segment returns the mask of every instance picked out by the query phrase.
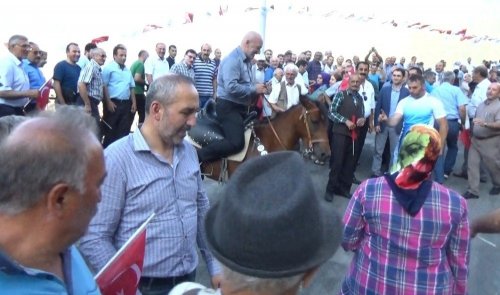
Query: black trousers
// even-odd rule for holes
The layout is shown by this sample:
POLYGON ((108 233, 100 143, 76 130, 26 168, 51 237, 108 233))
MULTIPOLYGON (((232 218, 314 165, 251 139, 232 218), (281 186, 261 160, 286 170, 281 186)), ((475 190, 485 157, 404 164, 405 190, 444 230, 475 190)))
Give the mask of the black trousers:
POLYGON ((115 111, 111 112, 105 107, 103 107, 103 119, 102 130, 104 138, 103 141, 103 146, 106 147, 115 141, 121 138, 126 136, 130 133, 130 129, 132 124, 134 115, 131 111, 131 100, 126 100, 110 99, 116 106, 115 111))
POLYGON ((141 277, 138 288, 140 292, 144 295, 159 295, 168 294, 175 286, 184 282, 194 282, 196 278, 196 269, 194 271, 188 274, 181 276, 175 277, 159 278, 145 277, 141 277))
POLYGON ((356 167, 362 152, 369 127, 369 121, 370 120, 366 119, 365 124, 361 127, 357 128, 358 136, 358 137, 355 143, 354 168, 354 172, 356 169, 356 167))
POLYGON ((143 94, 135 94, 136 100, 137 112, 139 117, 138 122, 140 124, 144 122, 145 116, 145 95, 143 94))
POLYGON ((244 129, 243 122, 248 110, 246 106, 223 99, 218 99, 216 105, 216 112, 224 133, 225 138, 219 141, 214 142, 204 147, 198 151, 199 160, 202 162, 211 161, 225 157, 238 152, 243 149, 245 143, 244 140, 244 129))
POLYGON ((23 110, 23 107, 13 107, 8 105, 2 104, 0 104, 0 117, 2 117, 12 115, 24 116, 25 114, 23 110))
MULTIPOLYGON (((98 127, 100 126, 100 122, 101 120, 98 107, 98 106, 101 101, 93 97, 89 96, 89 98, 91 109, 91 114, 90 114, 95 120, 98 127)), ((78 95, 76 105, 80 106, 84 106, 85 105, 83 99, 79 96, 78 95)), ((101 133, 102 135, 102 130, 101 133)))
POLYGON ((325 191, 332 193, 341 191, 342 192, 350 192, 354 171, 354 165, 353 146, 352 137, 336 133, 332 133, 332 138, 331 153, 333 158, 329 175, 328 183, 325 191))

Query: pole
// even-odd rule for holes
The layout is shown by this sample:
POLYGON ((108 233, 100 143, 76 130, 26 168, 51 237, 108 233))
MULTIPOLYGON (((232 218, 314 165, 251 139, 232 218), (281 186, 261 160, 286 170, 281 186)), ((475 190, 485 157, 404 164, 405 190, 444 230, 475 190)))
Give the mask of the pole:
POLYGON ((266 0, 261 0, 260 17, 260 33, 262 37, 263 41, 263 45, 262 47, 263 49, 267 49, 266 44, 266 30, 267 12, 268 12, 266 0))

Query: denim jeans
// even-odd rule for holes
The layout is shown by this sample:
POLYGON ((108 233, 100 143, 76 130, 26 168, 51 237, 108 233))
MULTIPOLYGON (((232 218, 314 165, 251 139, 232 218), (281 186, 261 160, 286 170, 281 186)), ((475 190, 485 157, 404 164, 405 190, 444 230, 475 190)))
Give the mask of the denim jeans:
POLYGON ((434 180, 439 183, 444 183, 444 174, 450 175, 453 170, 458 152, 458 137, 460 130, 460 123, 456 120, 447 120, 448 126, 448 131, 446 139, 446 147, 443 153, 437 160, 434 170, 434 180))

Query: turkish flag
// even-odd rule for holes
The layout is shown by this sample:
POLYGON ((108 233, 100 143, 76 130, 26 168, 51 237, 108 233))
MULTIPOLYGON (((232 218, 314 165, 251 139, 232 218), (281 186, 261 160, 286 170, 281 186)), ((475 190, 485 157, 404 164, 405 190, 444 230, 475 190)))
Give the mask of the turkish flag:
POLYGON ((185 19, 184 24, 191 23, 193 23, 193 20, 194 14, 190 12, 186 12, 184 18, 185 19))
POLYGON ((92 39, 91 43, 97 44, 103 42, 105 42, 109 40, 109 36, 102 36, 100 37, 99 37, 92 39))
MULTIPOLYGON (((351 130, 351 137, 353 141, 356 141, 358 136, 357 129, 355 128, 351 130)), ((351 123, 352 121, 355 125, 357 120, 355 115, 352 115, 351 118, 351 123)))
POLYGON ((460 41, 468 40, 472 39, 476 37, 475 35, 471 35, 465 36, 465 35, 461 37, 460 41))
POLYGON ((466 149, 469 149, 471 144, 471 138, 470 129, 463 129, 459 134, 459 138, 462 143, 466 149))
POLYGON ((40 110, 45 110, 45 109, 47 105, 48 104, 50 91, 52 87, 52 79, 50 79, 44 83, 40 88, 39 91, 39 95, 36 102, 37 104, 37 108, 40 110))
MULTIPOLYGON (((358 137, 357 126, 351 130, 352 146, 352 154, 354 157, 355 153, 355 143, 358 137)), ((351 121, 356 125, 357 117, 353 114, 351 117, 351 121)))
POLYGON ((143 33, 147 32, 152 30, 164 28, 161 26, 153 24, 148 24, 150 25, 146 25, 143 30, 143 33))
POLYGON ((145 252, 146 236, 146 225, 155 214, 151 215, 122 247, 115 255, 103 268, 96 276, 95 279, 103 295, 114 295, 118 294, 127 295, 135 295, 137 290, 142 273, 145 252))

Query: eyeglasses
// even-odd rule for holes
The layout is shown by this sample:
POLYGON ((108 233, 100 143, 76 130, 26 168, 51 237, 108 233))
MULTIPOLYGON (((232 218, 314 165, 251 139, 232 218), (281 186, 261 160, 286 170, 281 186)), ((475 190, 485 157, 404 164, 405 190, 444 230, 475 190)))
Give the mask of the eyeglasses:
POLYGON ((100 55, 101 58, 105 58, 108 57, 104 54, 100 55))
POLYGON ((36 55, 41 55, 41 51, 35 50, 31 50, 30 52, 36 55))
POLYGON ((23 48, 24 49, 30 48, 30 45, 28 44, 14 44, 16 45, 23 48))
POLYGON ((364 99, 364 101, 367 101, 368 97, 367 99, 366 92, 365 93, 363 90, 362 95, 364 99))

